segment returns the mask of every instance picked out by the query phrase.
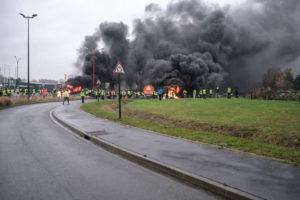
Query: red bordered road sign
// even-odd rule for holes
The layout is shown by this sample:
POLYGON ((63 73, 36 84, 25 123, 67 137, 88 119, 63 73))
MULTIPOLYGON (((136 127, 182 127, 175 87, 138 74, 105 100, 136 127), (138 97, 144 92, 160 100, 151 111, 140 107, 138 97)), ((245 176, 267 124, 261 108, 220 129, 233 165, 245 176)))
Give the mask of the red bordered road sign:
POLYGON ((115 74, 125 74, 125 72, 122 66, 120 61, 119 60, 113 72, 115 74))

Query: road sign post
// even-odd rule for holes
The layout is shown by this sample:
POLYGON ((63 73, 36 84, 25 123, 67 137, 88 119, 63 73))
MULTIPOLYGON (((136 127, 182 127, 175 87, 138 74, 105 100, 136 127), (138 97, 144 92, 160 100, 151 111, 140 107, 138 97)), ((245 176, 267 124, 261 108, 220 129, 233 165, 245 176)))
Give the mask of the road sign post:
POLYGON ((118 92, 119 100, 118 98, 119 103, 118 101, 119 105, 119 119, 121 119, 121 99, 120 84, 120 74, 118 74, 118 92))
POLYGON ((121 90, 120 83, 121 85, 120 80, 120 76, 121 74, 125 74, 125 72, 119 60, 117 64, 117 65, 114 70, 113 72, 114 74, 118 74, 118 86, 119 102, 119 119, 121 119, 121 92, 120 88, 121 90))

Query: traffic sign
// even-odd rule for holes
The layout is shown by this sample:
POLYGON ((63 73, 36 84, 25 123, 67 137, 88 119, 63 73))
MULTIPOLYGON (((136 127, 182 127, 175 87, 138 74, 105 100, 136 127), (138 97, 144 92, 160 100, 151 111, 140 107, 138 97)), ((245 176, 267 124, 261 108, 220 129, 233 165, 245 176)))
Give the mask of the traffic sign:
POLYGON ((125 72, 119 60, 117 64, 117 65, 114 70, 113 73, 116 74, 125 74, 125 72))

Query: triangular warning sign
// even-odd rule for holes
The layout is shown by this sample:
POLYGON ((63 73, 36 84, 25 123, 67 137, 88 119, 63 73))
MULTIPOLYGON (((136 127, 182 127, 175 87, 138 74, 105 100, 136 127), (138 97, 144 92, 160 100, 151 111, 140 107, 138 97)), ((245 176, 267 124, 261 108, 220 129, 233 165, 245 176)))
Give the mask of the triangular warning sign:
POLYGON ((125 74, 125 72, 120 62, 120 60, 117 64, 117 65, 114 70, 113 73, 116 74, 125 74))

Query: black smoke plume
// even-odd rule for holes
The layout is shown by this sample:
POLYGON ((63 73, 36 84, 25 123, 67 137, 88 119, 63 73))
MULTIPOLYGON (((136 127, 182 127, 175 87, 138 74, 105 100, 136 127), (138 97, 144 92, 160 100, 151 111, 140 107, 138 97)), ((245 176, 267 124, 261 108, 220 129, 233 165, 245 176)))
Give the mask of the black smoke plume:
MULTIPOLYGON (((82 70, 84 77, 90 77, 92 73, 93 61, 95 61, 96 77, 103 82, 110 82, 113 88, 117 77, 111 73, 119 59, 123 63, 126 73, 123 80, 129 89, 142 88, 146 84, 152 84, 156 87, 171 85, 178 85, 190 91, 194 89, 207 88, 224 85, 233 87, 237 86, 247 89, 254 83, 261 79, 261 75, 269 68, 274 66, 285 67, 293 67, 300 63, 300 2, 296 0, 249 0, 237 7, 223 7, 206 4, 200 0, 181 0, 173 1, 164 9, 156 4, 149 4, 145 9, 146 15, 145 19, 135 19, 133 27, 132 39, 129 41, 128 26, 122 23, 102 23, 92 36, 87 36, 80 49, 77 64, 82 70), (97 50, 98 44, 102 42, 104 50, 97 50)), ((78 76, 73 81, 79 80, 78 76)))

